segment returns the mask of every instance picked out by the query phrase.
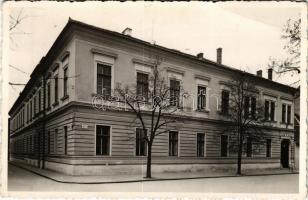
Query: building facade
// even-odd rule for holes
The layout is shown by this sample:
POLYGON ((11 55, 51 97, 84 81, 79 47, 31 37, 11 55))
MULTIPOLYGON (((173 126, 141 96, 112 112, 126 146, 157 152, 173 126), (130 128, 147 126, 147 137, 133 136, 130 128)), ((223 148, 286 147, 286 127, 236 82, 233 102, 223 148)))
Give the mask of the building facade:
POLYGON ((123 110, 114 111, 98 109, 93 104, 93 100, 99 95, 109 93, 120 83, 128 85, 136 84, 141 87, 147 87, 147 78, 153 66, 152 55, 159 55, 163 60, 160 65, 163 73, 170 84, 176 88, 180 86, 196 98, 192 100, 198 105, 189 107, 190 113, 184 116, 182 122, 169 125, 169 131, 156 137, 153 146, 153 171, 180 171, 235 167, 236 161, 236 154, 229 151, 230 139, 227 135, 220 134, 226 121, 222 111, 227 108, 228 96, 228 82, 234 73, 244 73, 252 79, 257 80, 261 98, 267 111, 268 122, 271 126, 268 136, 262 144, 256 144, 252 141, 247 141, 246 147, 243 153, 243 168, 260 168, 269 167, 273 168, 292 167, 294 160, 294 88, 273 81, 262 77, 239 71, 221 64, 221 49, 218 49, 217 63, 203 58, 202 54, 194 56, 136 39, 130 35, 129 29, 122 33, 114 32, 92 26, 70 19, 46 55, 41 60, 32 73, 31 78, 10 110, 9 152, 10 160, 21 162, 73 175, 82 175, 86 174, 97 175, 120 173, 139 173, 143 171, 146 160, 146 146, 142 141, 142 132, 138 124, 131 121, 135 118, 134 113, 123 110), (204 95, 198 100, 198 94, 204 95))

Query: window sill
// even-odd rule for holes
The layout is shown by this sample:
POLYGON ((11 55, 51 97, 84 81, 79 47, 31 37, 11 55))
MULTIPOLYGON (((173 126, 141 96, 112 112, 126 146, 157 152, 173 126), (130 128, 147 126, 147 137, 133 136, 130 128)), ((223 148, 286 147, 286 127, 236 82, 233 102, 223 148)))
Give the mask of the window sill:
POLYGON ((66 95, 62 97, 61 100, 64 101, 69 98, 69 95, 66 95))
POLYGON ((196 112, 207 113, 209 113, 211 111, 209 110, 205 108, 206 109, 197 109, 196 112))
POLYGON ((60 104, 59 103, 58 101, 54 103, 53 102, 52 106, 55 107, 60 104))
POLYGON ((286 125, 290 126, 294 125, 291 123, 283 122, 279 123, 282 125, 286 125))

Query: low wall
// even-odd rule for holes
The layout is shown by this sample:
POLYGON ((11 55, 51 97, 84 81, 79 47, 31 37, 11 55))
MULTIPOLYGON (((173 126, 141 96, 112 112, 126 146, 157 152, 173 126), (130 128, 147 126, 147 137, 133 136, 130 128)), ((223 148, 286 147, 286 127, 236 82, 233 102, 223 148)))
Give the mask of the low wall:
MULTIPOLYGON (((59 172, 71 175, 118 175, 141 174, 145 174, 146 169, 146 165, 74 165, 59 163, 50 162, 46 161, 45 165, 46 169, 48 169, 59 172)), ((170 172, 168 173, 177 172, 191 172, 214 171, 212 172, 219 171, 236 171, 236 164, 162 164, 158 165, 156 164, 152 164, 152 173, 163 173, 170 172)), ((257 169, 255 170, 262 169, 280 169, 280 163, 261 163, 259 164, 242 164, 243 171, 246 170, 257 169)))

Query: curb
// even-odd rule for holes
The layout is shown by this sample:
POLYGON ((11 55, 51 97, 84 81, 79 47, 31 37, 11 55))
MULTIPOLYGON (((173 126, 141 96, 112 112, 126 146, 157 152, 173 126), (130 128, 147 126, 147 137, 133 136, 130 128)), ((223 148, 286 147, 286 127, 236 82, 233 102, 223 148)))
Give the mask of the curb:
POLYGON ((59 180, 35 171, 24 167, 14 163, 9 163, 9 164, 35 174, 44 178, 52 180, 56 182, 62 183, 77 184, 107 184, 126 183, 142 182, 161 181, 180 180, 198 179, 211 178, 223 178, 242 177, 261 176, 267 176, 280 175, 295 174, 299 174, 299 172, 290 172, 276 173, 262 174, 258 174, 238 175, 231 175, 211 176, 192 177, 174 178, 160 178, 144 179, 140 179, 121 181, 108 181, 88 182, 81 182, 65 181, 59 180))

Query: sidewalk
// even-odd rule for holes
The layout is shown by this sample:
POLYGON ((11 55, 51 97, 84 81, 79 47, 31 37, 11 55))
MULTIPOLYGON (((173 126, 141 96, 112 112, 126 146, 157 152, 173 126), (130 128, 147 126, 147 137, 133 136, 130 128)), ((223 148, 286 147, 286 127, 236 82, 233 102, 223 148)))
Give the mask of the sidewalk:
MULTIPOLYGON (((76 176, 68 175, 53 171, 44 169, 45 170, 41 169, 21 163, 11 162, 9 164, 23 169, 31 172, 38 175, 61 183, 82 184, 93 184, 116 183, 124 183, 133 182, 152 181, 173 180, 190 179, 211 178, 234 177, 242 177, 234 173, 236 172, 224 171, 220 171, 212 172, 214 171, 191 172, 167 173, 153 173, 151 179, 144 178, 144 174, 136 175, 121 175, 99 176, 76 176)), ((298 174, 298 172, 287 169, 269 169, 265 170, 247 170, 243 171, 243 176, 261 176, 270 175, 293 174, 298 174)))

